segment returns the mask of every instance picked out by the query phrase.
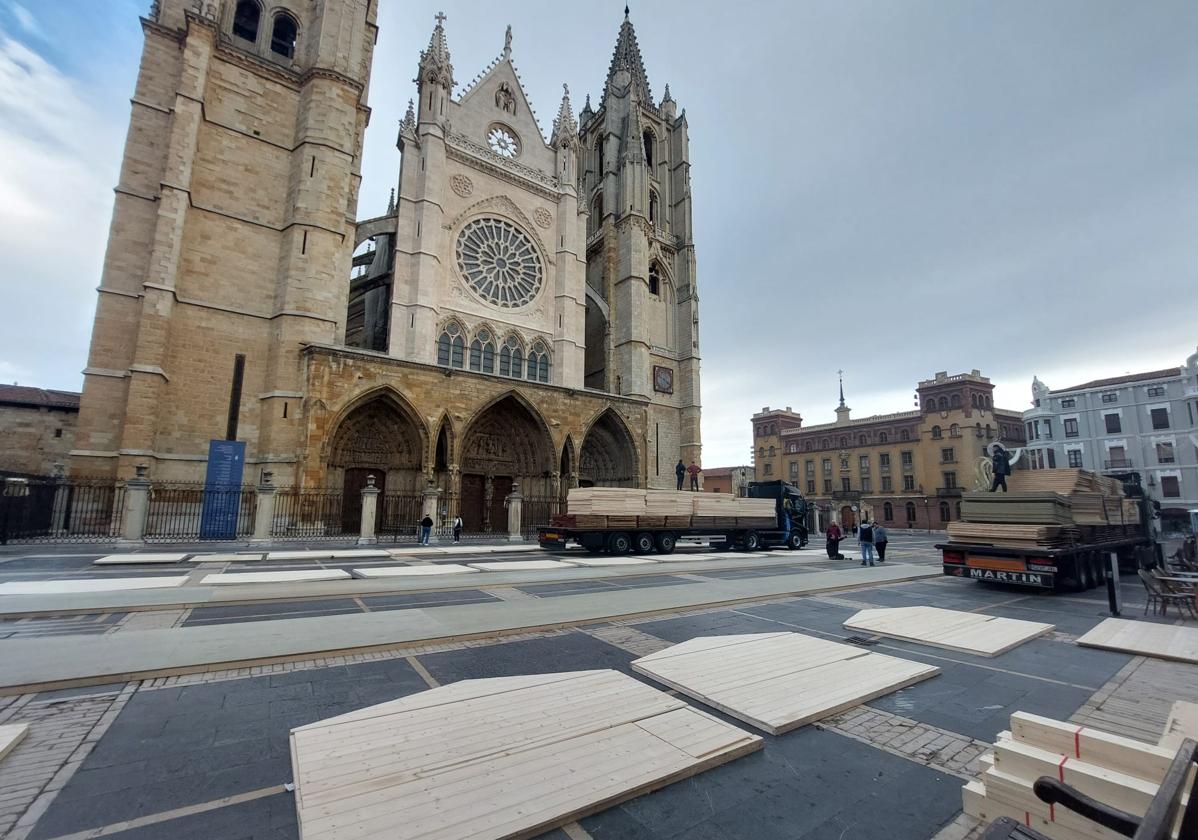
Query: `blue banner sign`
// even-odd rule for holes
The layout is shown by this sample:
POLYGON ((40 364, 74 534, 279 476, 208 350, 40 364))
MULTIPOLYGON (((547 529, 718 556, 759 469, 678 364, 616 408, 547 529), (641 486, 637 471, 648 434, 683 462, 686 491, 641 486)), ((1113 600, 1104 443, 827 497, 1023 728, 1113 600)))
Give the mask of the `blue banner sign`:
POLYGON ((240 441, 210 440, 201 516, 200 539, 232 539, 236 536, 245 458, 245 442, 240 441))

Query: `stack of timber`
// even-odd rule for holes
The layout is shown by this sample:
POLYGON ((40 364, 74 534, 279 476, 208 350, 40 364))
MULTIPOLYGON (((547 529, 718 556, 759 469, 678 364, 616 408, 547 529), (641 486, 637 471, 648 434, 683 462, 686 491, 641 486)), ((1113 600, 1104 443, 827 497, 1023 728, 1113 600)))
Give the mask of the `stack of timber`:
POLYGON ((962 519, 971 523, 1012 524, 1073 525, 1073 521, 1069 499, 1055 492, 1014 492, 1002 494, 975 492, 964 494, 962 502, 962 519))
POLYGON ((1175 755, 1172 749, 1110 734, 1100 730, 1022 712, 1012 714, 1010 731, 999 733, 993 752, 981 756, 982 775, 963 787, 964 812, 987 822, 1006 815, 1056 840, 1116 840, 1121 836, 1071 811, 1041 802, 1032 789, 1035 781, 1042 776, 1055 777, 1103 803, 1141 817, 1145 813, 1175 755))
POLYGON ((625 528, 698 527, 707 526, 772 527, 775 523, 775 500, 738 498, 730 494, 595 487, 570 489, 567 499, 567 513, 553 518, 551 525, 565 528, 625 528))
POLYGON ((1026 548, 1047 548, 1064 547, 1080 541, 1080 534, 1076 528, 1057 525, 1032 525, 979 523, 962 521, 949 523, 947 531, 951 541, 980 545, 1001 545, 1026 548))

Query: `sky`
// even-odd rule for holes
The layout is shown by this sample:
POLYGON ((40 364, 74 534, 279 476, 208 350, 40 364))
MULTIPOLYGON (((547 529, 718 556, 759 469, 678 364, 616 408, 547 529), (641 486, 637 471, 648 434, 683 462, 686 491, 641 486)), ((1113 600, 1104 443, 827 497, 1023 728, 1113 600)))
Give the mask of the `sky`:
MULTIPOLYGON (((911 409, 918 380, 977 368, 995 382, 998 407, 1028 408, 1033 374, 1052 387, 1179 364, 1198 347, 1198 6, 1191 0, 990 0, 767 0, 749 3, 702 0, 641 0, 630 10, 655 98, 668 82, 690 128, 701 333, 704 465, 746 464, 752 442, 749 417, 764 406, 793 406, 809 425, 834 420, 839 369, 854 417, 911 409)), ((0 336, 0 382, 79 390, 142 40, 138 18, 150 0, 0 0, 0 336)), ((514 27, 513 58, 547 137, 565 82, 577 108, 600 93, 623 14, 623 4, 381 0, 359 217, 382 214, 400 165, 394 139, 436 11, 443 10, 459 91, 502 50, 505 26, 514 27)))

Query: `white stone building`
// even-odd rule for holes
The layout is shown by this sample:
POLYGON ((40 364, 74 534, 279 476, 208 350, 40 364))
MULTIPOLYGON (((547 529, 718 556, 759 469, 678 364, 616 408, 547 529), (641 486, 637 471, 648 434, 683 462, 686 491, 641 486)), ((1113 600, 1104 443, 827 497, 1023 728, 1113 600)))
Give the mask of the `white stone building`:
POLYGON ((1186 528, 1187 510, 1198 509, 1198 351, 1182 366, 1094 381, 1062 389, 1052 389, 1035 378, 1032 383, 1033 407, 1023 413, 1027 436, 1027 451, 1019 466, 1032 469, 1078 467, 1100 472, 1140 472, 1146 493, 1162 505, 1161 529, 1167 534, 1186 528))

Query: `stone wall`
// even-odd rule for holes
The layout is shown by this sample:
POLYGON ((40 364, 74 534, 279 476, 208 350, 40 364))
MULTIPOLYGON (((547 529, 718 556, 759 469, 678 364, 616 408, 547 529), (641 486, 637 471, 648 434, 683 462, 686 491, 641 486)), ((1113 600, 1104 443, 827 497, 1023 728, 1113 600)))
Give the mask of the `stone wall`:
POLYGON ((28 406, 0 405, 0 473, 48 476, 54 474, 55 464, 67 464, 69 453, 74 444, 78 411, 28 406))

